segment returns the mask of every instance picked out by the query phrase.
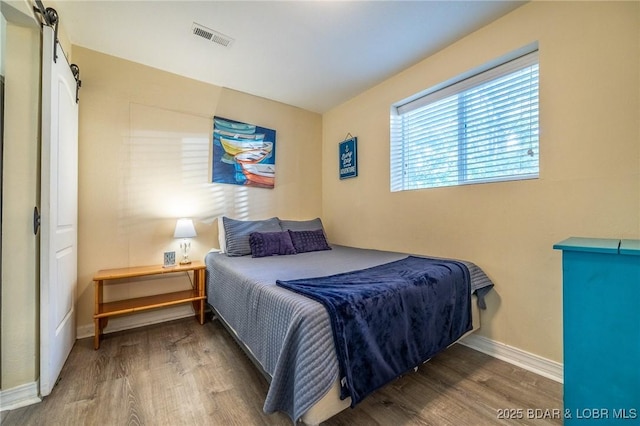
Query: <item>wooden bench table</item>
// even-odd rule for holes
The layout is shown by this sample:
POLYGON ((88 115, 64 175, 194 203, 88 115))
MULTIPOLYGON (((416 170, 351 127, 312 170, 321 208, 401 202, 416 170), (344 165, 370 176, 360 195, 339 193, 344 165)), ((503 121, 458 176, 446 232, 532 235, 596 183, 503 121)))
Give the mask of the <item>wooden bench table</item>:
POLYGON ((144 266, 99 270, 93 278, 95 303, 94 310, 94 324, 95 328, 94 343, 94 350, 99 348, 101 335, 108 322, 109 317, 185 303, 192 302, 196 316, 200 323, 204 325, 205 287, 205 264, 201 261, 194 261, 189 264, 165 268, 161 265, 144 266), (106 281, 150 276, 164 274, 173 274, 179 272, 186 273, 193 272, 192 288, 187 290, 108 302, 103 302, 103 288, 106 281))

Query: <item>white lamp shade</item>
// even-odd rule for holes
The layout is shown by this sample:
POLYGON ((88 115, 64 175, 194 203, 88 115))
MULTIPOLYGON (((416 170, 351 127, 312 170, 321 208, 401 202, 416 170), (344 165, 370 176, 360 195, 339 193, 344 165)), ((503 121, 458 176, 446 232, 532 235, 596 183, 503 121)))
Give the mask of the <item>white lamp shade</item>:
POLYGON ((174 234, 174 238, 191 238, 197 236, 192 219, 178 219, 176 225, 174 234))

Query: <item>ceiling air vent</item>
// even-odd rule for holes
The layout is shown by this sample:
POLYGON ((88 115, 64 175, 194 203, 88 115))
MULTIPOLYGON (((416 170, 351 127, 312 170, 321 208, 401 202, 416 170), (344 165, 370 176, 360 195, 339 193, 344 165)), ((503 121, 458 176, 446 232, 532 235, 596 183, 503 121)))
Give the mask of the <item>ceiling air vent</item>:
POLYGON ((201 37, 212 42, 225 47, 230 47, 234 40, 230 37, 194 22, 192 28, 192 33, 196 36, 201 37))

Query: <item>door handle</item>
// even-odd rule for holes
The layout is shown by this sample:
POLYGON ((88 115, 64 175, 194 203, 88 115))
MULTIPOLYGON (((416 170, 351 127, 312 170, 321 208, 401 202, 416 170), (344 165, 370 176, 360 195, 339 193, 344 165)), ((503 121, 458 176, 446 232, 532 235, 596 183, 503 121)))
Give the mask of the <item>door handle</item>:
POLYGON ((39 227, 40 227, 41 219, 41 215, 39 214, 38 207, 36 206, 34 207, 33 216, 33 227, 34 235, 37 235, 39 227))

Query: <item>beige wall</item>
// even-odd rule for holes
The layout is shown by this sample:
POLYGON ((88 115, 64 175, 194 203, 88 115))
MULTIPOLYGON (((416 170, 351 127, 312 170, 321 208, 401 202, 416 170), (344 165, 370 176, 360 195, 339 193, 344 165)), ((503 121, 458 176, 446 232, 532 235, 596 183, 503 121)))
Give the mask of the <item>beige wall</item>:
MULTIPOLYGON (((192 80, 73 45, 73 58, 80 68, 82 83, 80 95, 79 164, 78 325, 81 336, 92 333, 93 297, 92 276, 98 269, 162 263, 162 251, 173 250, 179 253, 178 241, 172 238, 176 218, 193 217, 198 235, 192 242, 191 259, 203 259, 208 250, 218 246, 216 217, 223 214, 246 219, 272 217, 311 218, 319 216, 321 211, 321 116, 276 102, 192 80), (273 190, 211 183, 210 146, 214 115, 246 122, 277 130, 276 186, 273 190)), ((115 285, 107 289, 104 297, 113 298, 138 296, 173 286, 185 286, 184 278, 173 280, 152 280, 148 283, 115 285)), ((109 322, 112 329, 119 323, 115 319, 109 322)))
POLYGON ((38 303, 36 238, 33 233, 32 216, 33 208, 37 204, 39 93, 40 30, 36 27, 22 27, 9 22, 6 29, 5 72, 5 121, 3 171, 2 277, 1 388, 6 389, 35 381, 38 376, 38 303))
POLYGON ((4 67, 5 58, 4 60, 5 53, 6 35, 6 28, 7 22, 2 13, 0 13, 0 75, 4 76, 5 72, 4 67))
POLYGON ((344 244, 467 259, 479 264, 497 284, 488 301, 489 308, 482 316, 481 335, 552 360, 562 362, 562 302, 561 253, 552 249, 553 244, 570 236, 640 238, 640 4, 636 2, 532 2, 323 115, 323 217, 333 241, 344 244), (535 41, 540 43, 540 178, 536 180, 389 193, 389 105, 535 41), (359 177, 342 181, 338 179, 337 144, 348 132, 358 137, 359 177))

